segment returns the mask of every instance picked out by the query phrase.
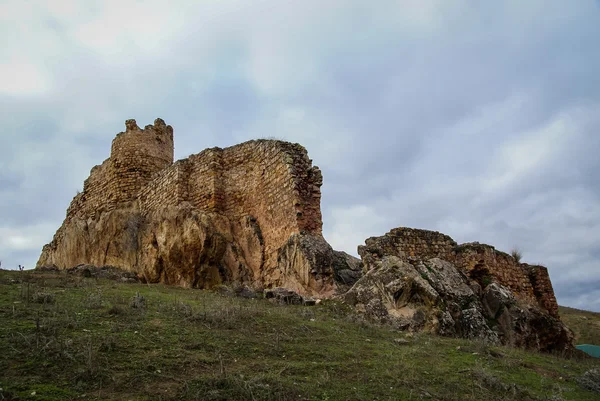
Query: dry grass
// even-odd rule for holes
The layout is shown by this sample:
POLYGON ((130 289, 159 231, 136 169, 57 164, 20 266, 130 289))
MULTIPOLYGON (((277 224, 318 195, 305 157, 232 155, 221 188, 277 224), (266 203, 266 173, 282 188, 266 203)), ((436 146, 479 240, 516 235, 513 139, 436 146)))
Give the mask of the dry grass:
POLYGON ((521 263, 522 257, 522 251, 518 248, 516 247, 511 250, 510 254, 517 263, 521 263))
POLYGON ((448 400, 596 400, 598 395, 577 382, 599 364, 595 361, 579 361, 466 341, 419 334, 410 336, 362 321, 343 304, 329 301, 315 307, 277 305, 264 299, 249 299, 211 292, 156 285, 126 284, 100 279, 51 274, 23 274, 0 271, 0 399, 66 400, 80 398, 95 400, 414 400, 422 399, 448 400), (53 294, 55 303, 31 303, 31 293, 53 294))
POLYGON ((561 318, 575 334, 576 344, 589 344, 600 345, 600 313, 598 313, 560 306, 559 311, 561 318))

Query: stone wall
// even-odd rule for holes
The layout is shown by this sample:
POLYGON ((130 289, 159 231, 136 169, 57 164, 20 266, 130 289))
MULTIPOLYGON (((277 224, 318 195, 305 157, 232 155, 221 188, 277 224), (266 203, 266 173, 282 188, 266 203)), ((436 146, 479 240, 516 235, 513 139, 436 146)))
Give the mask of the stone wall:
POLYGON ((487 281, 495 279, 503 285, 509 288, 522 299, 532 302, 537 302, 534 294, 532 285, 526 271, 511 255, 497 250, 492 246, 484 244, 474 243, 461 244, 456 248, 453 262, 472 277, 480 281, 485 285, 487 281))
POLYGON ((256 218, 265 239, 265 250, 267 254, 272 254, 287 241, 292 233, 304 231, 321 235, 322 225, 320 210, 320 188, 322 181, 318 168, 313 168, 304 148, 299 145, 276 141, 259 140, 248 142, 223 150, 222 159, 222 174, 221 185, 217 187, 223 198, 223 213, 234 221, 248 214, 256 218))
POLYGON ((223 211, 223 206, 224 200, 221 183, 222 179, 222 170, 223 166, 222 159, 222 149, 218 148, 212 148, 205 150, 198 154, 190 156, 188 159, 189 165, 187 181, 188 191, 188 199, 191 204, 198 209, 219 212, 223 211))
POLYGON ((159 209, 171 206, 176 206, 188 199, 188 187, 189 165, 188 161, 178 161, 178 162, 163 170, 156 174, 151 181, 142 188, 137 196, 142 212, 150 212, 159 210, 159 209))
POLYGON ((374 261, 379 259, 384 255, 393 255, 405 259, 415 259, 426 260, 437 257, 450 262, 463 271, 472 279, 477 281, 484 287, 492 281, 496 281, 512 290, 517 298, 522 301, 531 304, 538 305, 554 316, 558 316, 558 307, 547 269, 542 266, 531 266, 519 263, 510 255, 497 250, 492 246, 475 242, 459 245, 450 237, 439 232, 401 227, 392 230, 384 236, 368 238, 363 246, 359 246, 358 251, 366 266, 373 265, 374 261))
POLYGON ((126 131, 118 134, 112 142, 111 155, 102 165, 94 167, 84 185, 84 190, 73 199, 65 221, 55 236, 54 247, 60 242, 64 227, 76 216, 83 220, 95 217, 99 211, 111 211, 125 204, 138 209, 143 213, 148 213, 186 202, 198 210, 218 213, 237 224, 249 216, 257 222, 264 240, 266 268, 273 268, 277 263, 277 251, 295 233, 322 234, 320 205, 322 178, 320 170, 313 166, 304 147, 282 141, 256 140, 225 148, 210 148, 173 164, 173 129, 158 118, 154 124, 140 129, 134 120, 126 120, 126 131))
POLYGON ((558 306, 548 272, 547 268, 543 266, 523 264, 523 266, 528 275, 530 281, 532 285, 534 294, 540 305, 547 310, 554 316, 558 316, 558 306))
POLYGON ((377 259, 384 255, 395 255, 401 257, 413 257, 423 259, 429 259, 437 257, 446 260, 452 259, 453 250, 458 245, 452 238, 436 231, 399 227, 392 230, 382 237, 371 237, 365 241, 366 246, 359 246, 358 252, 361 257, 373 257, 377 259))

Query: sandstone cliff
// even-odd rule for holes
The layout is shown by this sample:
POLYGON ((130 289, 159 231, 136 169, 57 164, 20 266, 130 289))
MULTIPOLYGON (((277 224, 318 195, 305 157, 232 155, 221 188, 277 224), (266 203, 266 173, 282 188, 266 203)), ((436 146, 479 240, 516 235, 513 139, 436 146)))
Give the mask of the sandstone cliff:
POLYGON ((200 288, 212 287, 223 282, 234 281, 256 286, 284 286, 306 294, 330 295, 335 289, 333 251, 321 235, 320 189, 322 178, 319 167, 313 167, 305 149, 297 144, 267 140, 251 141, 225 149, 213 148, 173 163, 173 129, 158 118, 154 124, 140 129, 133 119, 126 122, 126 131, 119 133, 113 141, 111 155, 102 165, 94 167, 81 192, 72 201, 65 220, 50 243, 44 247, 37 266, 55 266, 63 270, 80 264, 110 265, 138 273, 149 282, 160 282, 200 288))

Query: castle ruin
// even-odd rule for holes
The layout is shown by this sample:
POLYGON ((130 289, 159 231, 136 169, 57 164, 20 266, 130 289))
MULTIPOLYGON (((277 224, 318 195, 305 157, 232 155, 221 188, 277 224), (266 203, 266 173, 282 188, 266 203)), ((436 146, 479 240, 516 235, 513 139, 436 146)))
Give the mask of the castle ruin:
MULTIPOLYGON (((80 264, 113 265, 129 270, 140 270, 139 257, 121 255, 125 249, 111 251, 111 247, 119 248, 119 233, 115 232, 116 238, 106 238, 106 252, 97 252, 97 238, 85 239, 90 225, 102 219, 102 215, 128 210, 140 221, 147 220, 145 216, 155 216, 165 210, 182 206, 228 220, 233 225, 241 221, 254 226, 253 241, 257 243, 256 249, 248 251, 242 264, 251 264, 250 259, 261 259, 252 266, 252 280, 261 280, 265 272, 275 267, 281 249, 294 234, 308 235, 321 239, 322 225, 320 206, 322 176, 318 167, 313 167, 305 149, 299 144, 270 140, 254 140, 223 149, 211 148, 174 163, 173 129, 161 119, 156 119, 153 125, 148 125, 143 129, 138 127, 135 120, 126 120, 126 130, 115 137, 112 144, 110 157, 100 165, 93 168, 81 191, 72 201, 63 224, 57 232, 52 242, 44 247, 38 266, 54 265, 60 268, 67 268, 80 264)), ((231 253, 245 249, 244 243, 232 246, 231 253)), ((221 231, 232 231, 234 237, 236 228, 222 227, 221 231)), ((131 225, 131 218, 123 226, 123 232, 131 225)), ((143 251, 143 242, 134 251, 143 251)), ((169 261, 161 260, 162 269, 169 261)), ((106 234, 97 233, 96 237, 103 238, 106 234)), ((247 266, 234 266, 243 271, 247 266)), ((221 272, 228 269, 220 265, 221 272)), ((152 238, 155 246, 158 239, 152 238)))

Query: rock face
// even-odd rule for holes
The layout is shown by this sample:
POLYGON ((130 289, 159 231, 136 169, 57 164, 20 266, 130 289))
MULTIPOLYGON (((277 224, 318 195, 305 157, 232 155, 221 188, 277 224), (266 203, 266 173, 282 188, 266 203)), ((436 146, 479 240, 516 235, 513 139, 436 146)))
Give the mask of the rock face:
POLYGON ((547 351, 571 351, 573 338, 571 331, 558 318, 555 299, 546 269, 540 266, 532 266, 517 263, 509 255, 498 252, 492 246, 477 244, 457 245, 451 238, 437 232, 400 228, 394 230, 382 237, 369 238, 359 250, 364 266, 364 274, 342 298, 373 321, 390 324, 402 330, 425 331, 448 336, 455 336, 547 351))
POLYGON ((258 287, 283 286, 305 294, 330 294, 335 290, 333 249, 323 240, 320 204, 322 177, 319 167, 313 167, 305 149, 297 144, 267 140, 251 141, 225 149, 213 148, 173 163, 173 129, 159 119, 141 130, 133 119, 126 122, 126 131, 119 133, 113 141, 110 157, 101 165, 93 168, 81 191, 72 201, 63 224, 58 230, 52 242, 44 247, 37 267, 55 266, 64 269, 83 264, 102 266, 110 265, 134 272, 149 282, 161 282, 199 288, 210 288, 225 282, 237 282, 258 287))

